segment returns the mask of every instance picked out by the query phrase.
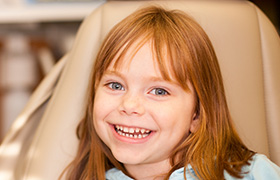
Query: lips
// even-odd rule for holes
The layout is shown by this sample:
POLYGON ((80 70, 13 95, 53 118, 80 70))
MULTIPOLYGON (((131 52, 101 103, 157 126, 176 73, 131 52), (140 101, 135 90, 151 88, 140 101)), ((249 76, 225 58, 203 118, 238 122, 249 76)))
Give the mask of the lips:
POLYGON ((150 135, 152 131, 147 129, 141 128, 128 127, 120 125, 114 125, 114 128, 117 133, 121 136, 122 136, 135 139, 141 139, 145 138, 150 135))

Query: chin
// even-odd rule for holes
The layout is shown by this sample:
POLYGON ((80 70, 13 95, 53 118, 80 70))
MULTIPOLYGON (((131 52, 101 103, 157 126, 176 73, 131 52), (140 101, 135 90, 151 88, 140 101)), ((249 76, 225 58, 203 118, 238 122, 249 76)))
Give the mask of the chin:
POLYGON ((143 163, 144 159, 143 161, 143 158, 138 155, 128 155, 127 153, 119 154, 114 154, 113 152, 113 155, 117 161, 121 162, 119 163, 128 164, 139 164, 143 163))

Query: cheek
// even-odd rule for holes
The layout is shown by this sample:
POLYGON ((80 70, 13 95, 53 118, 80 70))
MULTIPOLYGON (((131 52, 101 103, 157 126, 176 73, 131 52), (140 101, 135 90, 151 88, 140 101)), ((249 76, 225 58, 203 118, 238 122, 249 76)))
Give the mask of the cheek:
POLYGON ((101 90, 97 90, 96 95, 94 100, 93 113, 93 119, 94 127, 97 133, 100 134, 107 130, 108 122, 109 119, 112 118, 112 114, 116 109, 117 106, 116 99, 113 99, 113 98, 102 91, 101 90))
POLYGON ((186 134, 184 133, 189 132, 192 121, 193 114, 194 108, 192 103, 188 104, 180 101, 175 101, 177 102, 170 102, 167 104, 162 104, 158 106, 152 106, 154 113, 154 118, 157 122, 158 125, 161 130, 172 133, 177 132, 181 134, 186 134))
POLYGON ((100 132, 99 131, 103 129, 102 126, 102 122, 103 122, 106 115, 107 108, 106 107, 106 101, 98 90, 97 90, 94 101, 93 110, 93 121, 94 127, 96 131, 99 135, 100 132))
POLYGON ((108 145, 108 141, 109 137, 107 131, 108 131, 106 126, 106 122, 104 120, 106 116, 106 109, 102 108, 104 103, 101 101, 95 100, 93 110, 93 125, 97 135, 106 145, 108 145))
POLYGON ((95 121, 100 119, 102 116, 106 116, 105 115, 109 108, 110 110, 110 105, 112 104, 111 101, 108 101, 109 98, 98 88, 95 95, 93 110, 93 116, 95 121), (111 103, 108 103, 109 102, 111 103))
POLYGON ((98 96, 95 96, 93 107, 92 112, 93 110, 93 121, 95 126, 96 124, 96 122, 100 119, 99 117, 101 113, 102 115, 102 108, 100 108, 100 106, 101 100, 100 102, 98 96))
POLYGON ((102 112, 100 112, 100 108, 97 108, 100 106, 94 106, 93 111, 93 122, 94 128, 95 130, 99 137, 101 133, 100 131, 102 130, 101 126, 102 127, 100 123, 101 119, 100 114, 102 114, 102 112))

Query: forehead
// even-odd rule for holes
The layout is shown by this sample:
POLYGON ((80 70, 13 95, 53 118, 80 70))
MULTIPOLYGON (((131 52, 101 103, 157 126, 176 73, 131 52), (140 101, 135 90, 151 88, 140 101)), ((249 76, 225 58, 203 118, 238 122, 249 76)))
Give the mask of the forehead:
POLYGON ((138 40, 132 43, 126 43, 120 50, 112 60, 108 68, 112 70, 112 69, 117 70, 121 68, 122 69, 128 69, 130 68, 132 63, 135 64, 139 64, 135 66, 140 66, 141 63, 144 63, 146 69, 150 69, 152 66, 159 74, 159 76, 161 76, 166 80, 172 81, 170 80, 175 78, 172 78, 173 71, 171 68, 170 61, 166 46, 162 48, 159 50, 157 50, 152 39, 146 40, 141 40, 141 38, 138 39, 138 40), (160 58, 158 51, 160 51, 160 58))
MULTIPOLYGON (((151 65, 155 66, 154 59, 155 59, 154 54, 152 50, 152 46, 150 41, 148 41, 144 43, 136 42, 132 44, 125 44, 121 49, 116 55, 113 59, 108 68, 113 69, 121 69, 125 68, 126 69, 130 67, 131 63, 136 63, 138 62, 134 62, 135 60, 142 59, 142 62, 146 59, 148 59, 152 61, 154 63, 151 65)), ((138 64, 139 63, 141 63, 141 60, 139 60, 138 64)))
POLYGON ((147 42, 140 47, 135 47, 135 45, 129 48, 123 56, 119 60, 120 62, 116 62, 118 59, 117 57, 113 60, 111 65, 108 68, 106 73, 111 72, 112 74, 112 72, 121 76, 125 76, 129 75, 131 77, 143 79, 147 79, 148 78, 154 80, 164 80, 160 71, 159 68, 157 61, 155 60, 155 56, 152 50, 151 42, 147 42), (119 64, 115 67, 116 64, 117 63, 119 64))

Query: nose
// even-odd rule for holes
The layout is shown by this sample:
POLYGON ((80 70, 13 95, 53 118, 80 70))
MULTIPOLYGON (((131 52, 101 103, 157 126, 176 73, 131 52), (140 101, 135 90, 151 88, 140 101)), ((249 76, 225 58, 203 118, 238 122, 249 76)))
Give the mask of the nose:
POLYGON ((119 109, 120 113, 125 114, 130 116, 131 115, 135 115, 140 116, 144 114, 145 113, 145 109, 143 103, 143 98, 138 95, 133 94, 129 93, 126 93, 122 98, 121 105, 120 103, 119 109))

